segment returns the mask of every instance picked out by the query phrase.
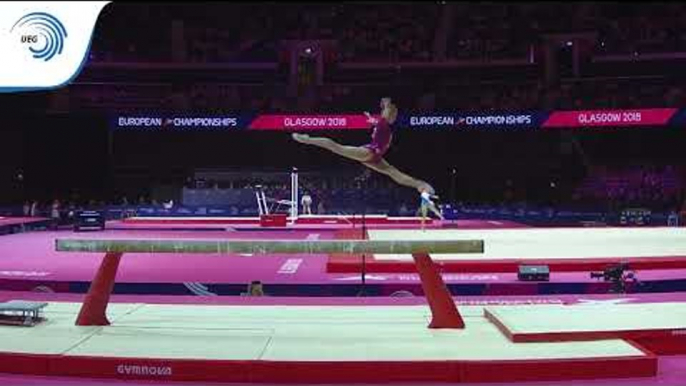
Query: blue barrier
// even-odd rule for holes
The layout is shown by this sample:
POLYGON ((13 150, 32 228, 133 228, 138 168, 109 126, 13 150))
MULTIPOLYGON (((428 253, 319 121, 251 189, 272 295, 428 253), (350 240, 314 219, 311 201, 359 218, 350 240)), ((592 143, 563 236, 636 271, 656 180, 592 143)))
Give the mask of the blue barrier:
MULTIPOLYGON (((586 223, 598 223, 612 226, 629 225, 638 225, 630 222, 623 225, 622 212, 610 212, 586 210, 553 209, 555 208, 475 206, 462 205, 458 206, 446 205, 442 209, 447 220, 468 219, 495 220, 507 220, 535 226, 563 226, 582 225, 586 223)), ((254 205, 230 206, 178 206, 168 209, 161 206, 143 205, 138 206, 129 205, 127 206, 108 206, 104 208, 90 208, 102 211, 107 220, 121 219, 134 216, 145 217, 258 217, 258 212, 254 205)), ((678 216, 674 213, 651 212, 650 216, 644 219, 644 225, 651 226, 679 226, 678 216)), ((398 208, 393 209, 383 206, 374 206, 366 209, 366 213, 385 214, 392 216, 406 216, 408 213, 400 213, 398 208)), ((0 216, 20 216, 22 212, 21 207, 5 207, 0 209, 0 216)), ((326 214, 339 213, 353 214, 362 212, 354 210, 333 210, 326 214)))
MULTIPOLYGON (((446 206, 443 211, 447 220, 468 219, 501 220, 506 220, 540 226, 580 225, 586 223, 606 224, 611 226, 630 225, 637 225, 633 223, 624 224, 621 220, 622 212, 587 211, 546 208, 521 208, 481 206, 462 206, 456 207, 446 206)), ((650 226, 669 225, 668 220, 670 213, 652 212, 643 225, 650 226)))

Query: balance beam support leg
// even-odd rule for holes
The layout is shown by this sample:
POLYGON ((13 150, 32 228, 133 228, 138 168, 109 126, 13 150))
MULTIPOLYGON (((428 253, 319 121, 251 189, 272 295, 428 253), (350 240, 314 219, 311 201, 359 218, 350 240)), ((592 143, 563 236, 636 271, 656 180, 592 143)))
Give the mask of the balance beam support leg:
POLYGON ((121 257, 124 253, 107 253, 102 262, 90 287, 76 321, 76 326, 100 326, 111 325, 106 315, 106 311, 111 293, 113 289, 116 275, 121 257))
POLYGON ((429 255, 425 254, 413 254, 413 258, 419 274, 422 286, 424 292, 430 307, 432 315, 432 320, 428 327, 431 328, 453 328, 462 329, 465 327, 463 319, 459 313, 450 293, 441 276, 436 266, 431 259, 429 255))

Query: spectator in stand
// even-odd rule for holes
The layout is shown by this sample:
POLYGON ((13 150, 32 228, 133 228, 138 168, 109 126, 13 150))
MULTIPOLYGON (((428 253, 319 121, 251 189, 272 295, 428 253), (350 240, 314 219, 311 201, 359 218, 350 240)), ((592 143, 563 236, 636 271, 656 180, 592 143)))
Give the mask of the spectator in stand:
POLYGON ((78 208, 74 201, 70 201, 67 206, 67 215, 68 223, 73 223, 76 213, 78 210, 78 208))
POLYGON ((39 205, 38 201, 35 201, 35 199, 31 205, 30 212, 30 216, 33 217, 38 217, 39 215, 39 205))
POLYGON ((265 291, 264 293, 263 285, 261 281, 253 281, 248 285, 248 289, 246 294, 247 296, 256 297, 261 297, 266 296, 265 291))
POLYGON ((55 229, 59 226, 60 218, 60 204, 59 200, 55 199, 52 204, 51 206, 51 210, 50 215, 52 221, 52 225, 55 229))

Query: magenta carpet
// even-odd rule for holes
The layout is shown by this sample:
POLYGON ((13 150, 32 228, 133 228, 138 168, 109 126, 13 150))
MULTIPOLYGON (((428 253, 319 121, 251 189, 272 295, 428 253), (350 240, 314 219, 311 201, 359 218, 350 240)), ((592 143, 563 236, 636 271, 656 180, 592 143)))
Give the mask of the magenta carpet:
POLYGON ((34 217, 0 217, 0 227, 4 226, 15 225, 27 224, 49 220, 48 218, 34 217))
MULTIPOLYGON (((310 282, 315 279, 325 277, 326 255, 227 255, 171 254, 128 254, 122 260, 118 275, 118 281, 135 282, 192 282, 220 283, 243 282, 247 279, 291 283, 301 281, 310 282), (283 273, 282 267, 290 259, 299 259, 297 275, 283 273)), ((53 241, 58 237, 74 237, 74 233, 69 231, 24 233, 0 237, 0 278, 56 280, 61 281, 90 281, 102 260, 101 254, 56 252, 53 241)), ((173 231, 106 231, 78 234, 78 238, 106 238, 129 239, 143 238, 212 239, 256 239, 270 237, 267 232, 173 231)), ((333 237, 333 232, 314 233, 294 231, 280 233, 273 238, 298 240, 307 238, 328 239, 333 237)))
MULTIPOLYGON (((257 222, 252 223, 248 222, 242 223, 228 220, 223 223, 219 221, 211 223, 196 222, 192 220, 154 221, 154 217, 149 220, 139 222, 116 220, 107 222, 107 229, 130 230, 150 230, 189 229, 227 230, 238 229, 262 229, 257 222)), ((524 224, 505 220, 473 220, 445 221, 435 220, 430 224, 426 224, 427 228, 451 228, 458 227, 462 229, 485 229, 508 228, 525 228, 530 226, 524 224)), ((344 229, 361 228, 360 224, 333 224, 309 222, 299 224, 289 225, 287 230, 301 230, 305 231, 328 230, 332 231, 344 229)), ((371 223, 366 225, 369 229, 418 229, 418 224, 371 223)))
MULTIPOLYGON (((423 296, 411 297, 271 297, 216 296, 146 295, 119 295, 115 294, 111 296, 111 303, 122 303, 173 304, 236 305, 310 305, 314 306, 329 305, 367 305, 372 306, 385 305, 413 305, 426 304, 426 300, 423 296)), ((550 295, 519 296, 515 295, 491 296, 457 296, 453 298, 458 305, 508 305, 531 304, 617 304, 642 303, 686 302, 686 292, 673 292, 671 293, 634 294, 606 294, 550 295)), ((41 301, 82 302, 86 294, 28 292, 14 291, 0 291, 0 302, 18 299, 41 301)))
MULTIPOLYGON (((122 260, 118 276, 118 282, 141 283, 199 282, 208 283, 244 283, 251 280, 261 280, 266 283, 343 284, 359 283, 359 274, 326 274, 327 255, 232 255, 226 256, 187 254, 128 254, 122 260)), ((98 254, 54 252, 54 240, 59 237, 130 239, 155 238, 198 239, 333 239, 335 234, 334 229, 295 229, 287 231, 251 230, 158 230, 122 229, 99 232, 74 234, 71 230, 14 234, 0 237, 0 280, 19 280, 90 281, 98 267, 102 256, 98 254)), ((393 298, 389 297, 271 297, 251 298, 231 296, 127 295, 112 295, 112 302, 137 302, 162 304, 303 305, 315 306, 328 305, 414 305, 427 303, 424 297, 393 298)), ((517 296, 511 292, 496 296, 455 297, 456 302, 461 305, 524 304, 607 304, 653 302, 686 302, 686 292, 680 293, 581 295, 517 296)), ((668 356, 659 358, 659 373, 655 378, 596 380, 583 382, 592 385, 636 385, 645 386, 679 384, 686 378, 686 356, 668 356)), ((76 378, 0 375, 0 384, 61 386, 66 385, 201 385, 196 383, 130 382, 76 378)), ((444 274, 447 283, 519 283, 514 273, 444 274)), ((32 300, 81 302, 85 295, 74 293, 51 293, 0 291, 0 301, 17 299, 32 300)), ((419 283, 418 274, 372 274, 367 277, 367 283, 419 283)), ((639 273, 642 280, 676 280, 686 277, 685 270, 652 270, 639 273)), ((565 272, 553 275, 553 282, 572 282, 595 283, 587 272, 565 272)), ((568 386, 579 382, 547 382, 546 385, 568 386)), ((541 383, 519 383, 509 384, 534 386, 541 383)), ((482 224, 487 229, 495 224, 482 224)))
MULTIPOLYGON (((342 284, 359 283, 360 274, 330 274, 326 272, 327 255, 230 255, 224 256, 193 254, 127 254, 122 261, 117 278, 119 282, 142 283, 202 282, 207 283, 244 283, 251 280, 259 280, 272 284, 342 284)), ((14 233, 0 238, 0 280, 87 281, 91 280, 103 257, 99 254, 87 253, 55 252, 54 241, 57 237, 65 238, 76 237, 72 231, 14 233)), ((252 231, 229 232, 225 231, 130 231, 109 231, 77 234, 79 238, 106 238, 129 239, 143 238, 214 239, 256 239, 271 238, 301 240, 306 239, 331 239, 335 236, 333 231, 292 231, 286 232, 252 231)), ((445 273, 444 278, 447 283, 467 284, 482 283, 519 283, 516 273, 445 273)), ((394 273, 384 274, 374 273, 366 275, 367 282, 373 284, 396 283, 419 283, 419 275, 412 273, 394 273)), ((640 272, 640 280, 675 280, 686 278, 686 269, 648 270, 640 272)), ((598 279, 592 279, 588 272, 559 272, 551 276, 551 282, 599 283, 598 279)))
MULTIPOLYGON (((329 274, 326 270, 328 255, 239 255, 165 254, 127 254, 122 260, 117 278, 118 282, 137 283, 181 283, 185 282, 220 283, 245 283, 255 279, 271 284, 352 284, 360 282, 360 275, 356 273, 329 274)), ((0 237, 0 281, 23 280, 71 282, 75 281, 86 282, 91 280, 101 261, 101 254, 85 253, 56 252, 54 246, 56 237, 136 239, 163 238, 192 239, 291 239, 295 240, 312 239, 333 239, 334 231, 233 231, 109 230, 103 232, 75 233, 68 231, 55 231, 20 233, 0 237)), ((446 273, 442 276, 447 283, 460 284, 522 284, 515 273, 446 273)), ((369 284, 419 284, 419 276, 415 273, 371 273, 365 278, 369 284)), ((686 279, 686 269, 645 270, 638 273, 641 281, 686 279)), ((603 284, 585 272, 557 272, 551 276, 551 283, 574 283, 603 284)))

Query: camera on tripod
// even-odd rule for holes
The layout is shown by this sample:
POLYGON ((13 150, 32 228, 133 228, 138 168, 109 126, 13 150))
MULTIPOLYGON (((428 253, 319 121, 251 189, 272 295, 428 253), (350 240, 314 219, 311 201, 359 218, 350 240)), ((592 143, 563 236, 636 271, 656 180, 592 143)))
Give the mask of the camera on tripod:
POLYGON ((627 288, 626 284, 630 281, 637 284, 637 279, 635 275, 635 272, 631 271, 629 265, 626 263, 618 263, 610 265, 603 270, 603 272, 591 272, 590 277, 594 279, 603 279, 603 281, 611 283, 610 293, 625 293, 627 288))
MULTIPOLYGON (((610 281, 619 280, 623 278, 624 272, 629 270, 629 265, 626 263, 617 263, 609 266, 605 268, 603 272, 591 272, 589 277, 599 279, 601 278, 605 281, 610 281)), ((630 273, 632 276, 634 274, 630 273)))

